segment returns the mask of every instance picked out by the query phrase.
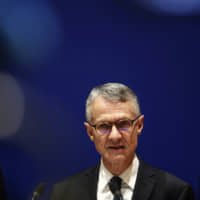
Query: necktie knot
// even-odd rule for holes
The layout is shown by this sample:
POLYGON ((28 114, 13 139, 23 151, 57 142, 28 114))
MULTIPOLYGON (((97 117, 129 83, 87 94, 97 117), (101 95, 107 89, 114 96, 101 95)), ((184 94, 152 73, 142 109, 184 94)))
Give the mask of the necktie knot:
POLYGON ((120 177, 116 176, 115 176, 113 177, 112 177, 109 183, 109 187, 114 196, 117 199, 121 200, 122 199, 122 195, 120 189, 121 191, 121 185, 122 179, 120 177))

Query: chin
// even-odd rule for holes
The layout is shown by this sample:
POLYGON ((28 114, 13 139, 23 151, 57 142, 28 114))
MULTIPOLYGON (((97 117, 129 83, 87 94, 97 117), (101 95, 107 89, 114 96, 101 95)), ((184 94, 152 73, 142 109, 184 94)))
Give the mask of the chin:
POLYGON ((116 165, 120 165, 124 163, 126 159, 124 156, 125 155, 112 155, 110 160, 112 164, 113 166, 113 164, 116 165))
POLYGON ((120 175, 123 171, 125 167, 125 162, 126 164, 125 158, 121 156, 117 156, 111 159, 113 160, 110 162, 110 170, 113 175, 120 175))

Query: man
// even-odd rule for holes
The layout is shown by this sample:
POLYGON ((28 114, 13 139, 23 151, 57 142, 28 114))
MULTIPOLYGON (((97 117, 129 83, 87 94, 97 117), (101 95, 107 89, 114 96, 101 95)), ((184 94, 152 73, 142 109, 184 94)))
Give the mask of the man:
POLYGON ((170 174, 166 172, 150 166, 142 161, 135 153, 138 141, 138 136, 142 133, 144 115, 141 114, 137 97, 133 91, 123 84, 115 83, 108 83, 93 89, 90 93, 86 103, 86 116, 87 122, 84 123, 89 137, 92 142, 94 142, 96 149, 101 156, 101 160, 99 164, 85 171, 75 175, 55 185, 50 200, 112 200, 114 199, 123 200, 194 200, 194 194, 190 185, 170 174))

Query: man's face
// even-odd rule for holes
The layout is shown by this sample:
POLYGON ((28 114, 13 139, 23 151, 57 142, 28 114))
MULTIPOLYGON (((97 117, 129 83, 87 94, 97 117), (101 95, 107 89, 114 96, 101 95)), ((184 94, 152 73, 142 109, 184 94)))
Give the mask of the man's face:
MULTIPOLYGON (((90 138, 94 143, 97 151, 99 152, 102 157, 104 164, 108 170, 112 172, 113 174, 118 175, 124 171, 131 163, 134 157, 137 144, 137 136, 141 133, 143 126, 143 120, 144 116, 142 115, 133 123, 131 128, 128 133, 120 133, 115 125, 112 126, 111 132, 105 135, 101 135, 97 132, 95 128, 90 126, 88 123, 84 123, 87 129, 87 132, 90 138)), ((114 122, 121 119, 128 119, 132 120, 137 117, 134 111, 132 101, 122 102, 111 102, 107 100, 100 96, 94 100, 94 101, 91 107, 92 124, 96 124, 100 122, 114 122)))

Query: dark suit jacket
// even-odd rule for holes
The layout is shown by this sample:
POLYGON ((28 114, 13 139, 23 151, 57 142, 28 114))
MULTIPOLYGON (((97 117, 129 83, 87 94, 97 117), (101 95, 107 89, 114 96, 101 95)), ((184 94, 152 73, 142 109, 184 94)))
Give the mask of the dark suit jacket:
MULTIPOLYGON (((135 188, 133 195, 132 200, 193 200, 195 199, 193 191, 190 185, 176 177, 166 172, 156 168, 152 167, 140 160, 140 164, 137 178, 135 188)), ((96 200, 98 175, 99 169, 99 165, 91 168, 85 171, 70 177, 63 181, 56 184, 53 189, 51 197, 51 200, 96 200)))
POLYGON ((3 176, 1 170, 0 171, 0 200, 5 200, 5 190, 3 176))

